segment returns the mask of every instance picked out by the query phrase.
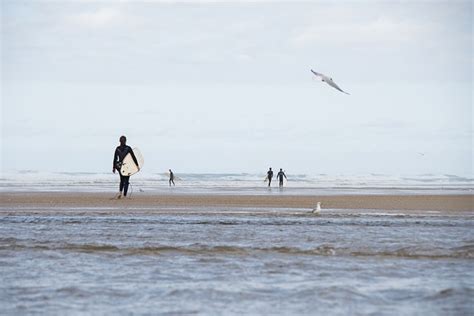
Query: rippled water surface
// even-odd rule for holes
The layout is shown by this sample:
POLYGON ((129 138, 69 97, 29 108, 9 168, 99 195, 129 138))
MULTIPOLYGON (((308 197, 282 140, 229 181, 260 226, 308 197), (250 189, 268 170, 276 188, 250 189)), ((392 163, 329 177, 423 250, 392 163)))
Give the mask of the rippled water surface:
POLYGON ((21 215, 4 215, 0 217, 0 310, 2 314, 103 314, 126 313, 149 314, 280 314, 284 315, 303 314, 408 314, 465 315, 474 313, 474 224, 472 216, 446 216, 331 213, 316 217, 302 212, 227 213, 223 211, 210 214, 145 212, 118 216, 111 210, 100 215, 88 215, 87 211, 74 215, 43 214, 39 212, 21 215))

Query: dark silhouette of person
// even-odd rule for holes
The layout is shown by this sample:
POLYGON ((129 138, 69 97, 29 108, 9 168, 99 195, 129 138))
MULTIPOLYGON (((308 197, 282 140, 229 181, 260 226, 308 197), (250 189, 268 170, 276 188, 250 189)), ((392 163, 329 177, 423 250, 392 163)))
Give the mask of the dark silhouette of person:
POLYGON ((122 191, 125 198, 127 195, 129 184, 129 180, 130 176, 125 176, 121 174, 120 170, 122 166, 123 161, 127 154, 131 154, 133 160, 140 170, 140 167, 131 147, 126 144, 126 136, 121 136, 119 140, 120 144, 116 149, 114 154, 113 165, 113 174, 117 170, 120 176, 119 194, 117 197, 119 200, 122 196, 122 191))
POLYGON ((280 170, 277 175, 277 179, 279 180, 279 187, 283 187, 283 178, 287 179, 286 175, 285 174, 282 169, 281 167, 280 170))
POLYGON ((271 167, 270 167, 267 173, 268 187, 272 186, 271 185, 271 183, 273 176, 273 172, 271 167))
POLYGON ((170 168, 169 170, 169 185, 170 187, 172 183, 173 185, 174 187, 175 185, 174 178, 174 174, 170 168))

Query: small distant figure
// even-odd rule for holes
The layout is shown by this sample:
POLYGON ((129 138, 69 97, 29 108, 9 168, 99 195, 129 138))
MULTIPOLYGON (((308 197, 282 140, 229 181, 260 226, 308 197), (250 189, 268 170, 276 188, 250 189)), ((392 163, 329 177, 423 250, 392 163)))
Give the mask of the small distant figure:
POLYGON ((284 179, 283 181, 284 177, 286 180, 287 178, 285 174, 282 169, 281 167, 280 170, 277 175, 277 179, 279 180, 279 187, 283 187, 283 183, 284 179))
POLYGON ((315 207, 312 211, 313 214, 320 214, 321 210, 321 202, 317 202, 317 204, 316 209, 315 207))
POLYGON ((174 174, 170 168, 169 171, 169 184, 170 188, 173 183, 173 186, 175 186, 174 178, 175 178, 174 174))
POLYGON ((267 173, 267 175, 266 179, 268 182, 268 187, 272 186, 271 185, 271 183, 273 176, 273 172, 271 167, 270 167, 267 173))
POLYGON ((120 144, 116 149, 114 154, 113 165, 113 174, 117 170, 120 176, 119 192, 116 198, 119 199, 122 197, 122 191, 125 198, 127 195, 129 184, 129 180, 130 176, 125 176, 121 174, 120 170, 122 166, 122 162, 129 152, 131 154, 132 158, 136 165, 140 168, 137 159, 134 154, 132 148, 126 144, 126 140, 127 140, 125 136, 121 136, 119 140, 120 144))

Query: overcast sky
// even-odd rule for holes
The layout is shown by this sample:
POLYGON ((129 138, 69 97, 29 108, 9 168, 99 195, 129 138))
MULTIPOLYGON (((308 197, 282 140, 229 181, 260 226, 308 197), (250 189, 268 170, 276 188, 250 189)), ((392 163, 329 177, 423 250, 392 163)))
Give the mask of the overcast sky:
POLYGON ((1 20, 2 170, 87 171, 110 171, 114 149, 121 134, 127 135, 130 146, 140 148, 145 157, 145 171, 158 172, 171 168, 180 172, 264 172, 269 166, 286 169, 288 173, 362 174, 366 173, 405 174, 433 173, 472 176, 473 6, 471 1, 331 1, 66 1, 1 1, 1 20), (352 95, 346 95, 311 77, 310 68, 332 77, 337 84, 352 95))

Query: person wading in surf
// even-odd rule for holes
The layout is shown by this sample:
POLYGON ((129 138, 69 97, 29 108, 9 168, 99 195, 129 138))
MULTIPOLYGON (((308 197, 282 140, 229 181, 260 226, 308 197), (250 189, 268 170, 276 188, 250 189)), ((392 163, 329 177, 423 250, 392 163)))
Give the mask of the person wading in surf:
POLYGON ((170 168, 169 170, 169 187, 170 185, 170 188, 172 183, 174 187, 175 186, 174 177, 175 179, 174 174, 170 168))
POLYGON ((122 163, 125 157, 130 153, 133 160, 139 169, 140 168, 137 159, 134 154, 132 148, 126 144, 126 136, 121 136, 119 140, 120 144, 116 149, 114 154, 113 165, 113 174, 118 170, 120 177, 119 193, 116 198, 119 199, 122 197, 122 191, 125 198, 127 195, 129 184, 129 180, 130 176, 125 176, 121 174, 120 170, 122 166, 122 163))
POLYGON ((273 172, 271 167, 270 167, 267 173, 268 187, 272 186, 271 185, 271 183, 273 176, 273 172))
POLYGON ((279 187, 283 187, 283 178, 287 179, 286 175, 285 174, 282 169, 281 167, 280 170, 277 175, 277 179, 279 180, 279 187))

